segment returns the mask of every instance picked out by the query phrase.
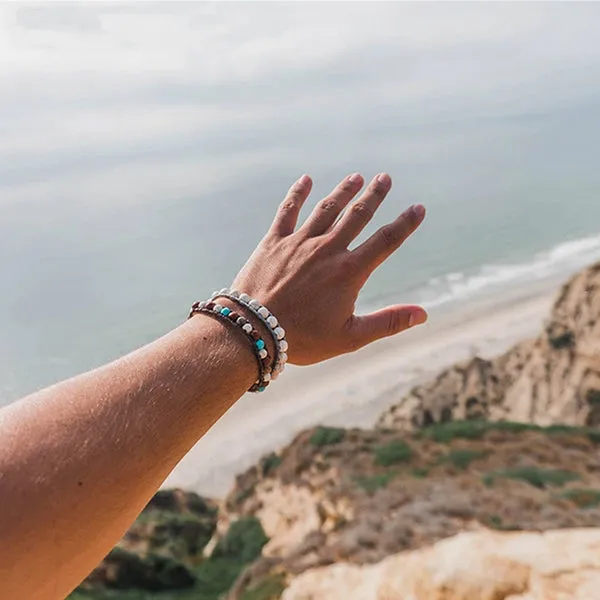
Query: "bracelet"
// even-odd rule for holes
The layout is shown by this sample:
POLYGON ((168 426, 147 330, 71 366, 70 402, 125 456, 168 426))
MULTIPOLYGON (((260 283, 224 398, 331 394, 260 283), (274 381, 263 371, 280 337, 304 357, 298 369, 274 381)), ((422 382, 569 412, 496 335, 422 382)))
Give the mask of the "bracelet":
POLYGON ((240 328, 250 342, 257 361, 258 370, 259 374, 256 382, 249 388, 248 392, 263 392, 269 384, 272 377, 270 365, 271 361, 266 345, 260 334, 247 319, 228 308, 211 301, 203 302, 198 301, 193 304, 189 314, 188 319, 197 314, 209 314, 221 319, 240 328))
POLYGON ((247 294, 227 288, 223 288, 222 290, 214 292, 211 298, 211 302, 220 297, 225 297, 247 308, 255 314, 267 328, 273 339, 275 348, 274 364, 272 370, 272 380, 276 379, 285 368, 288 356, 287 351, 289 346, 285 336, 285 330, 280 326, 277 318, 263 305, 259 301, 252 298, 247 294))

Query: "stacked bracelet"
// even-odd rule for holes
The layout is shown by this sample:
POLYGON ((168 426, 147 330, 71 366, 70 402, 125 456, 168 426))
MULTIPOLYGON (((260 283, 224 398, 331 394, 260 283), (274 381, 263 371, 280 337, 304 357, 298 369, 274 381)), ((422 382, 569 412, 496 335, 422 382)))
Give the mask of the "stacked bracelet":
POLYGON ((226 288, 212 294, 211 301, 215 301, 218 297, 225 297, 247 308, 255 314, 267 328, 274 342, 275 348, 274 364, 272 370, 272 379, 276 379, 285 368, 287 358, 288 343, 285 337, 285 331, 280 325, 277 318, 263 305, 258 301, 252 298, 247 294, 226 288))
POLYGON ((211 301, 205 302, 195 302, 192 306, 188 318, 200 313, 209 314, 213 315, 240 328, 251 343, 257 362, 259 374, 257 381, 251 387, 248 392, 263 392, 269 384, 272 377, 271 372, 271 360, 265 343, 258 332, 247 319, 228 308, 211 301))

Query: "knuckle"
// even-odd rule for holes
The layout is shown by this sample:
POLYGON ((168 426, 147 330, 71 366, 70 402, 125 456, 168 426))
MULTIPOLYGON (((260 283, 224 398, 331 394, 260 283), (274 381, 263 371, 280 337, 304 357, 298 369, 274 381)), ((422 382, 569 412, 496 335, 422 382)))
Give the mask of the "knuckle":
POLYGON ((341 272, 344 278, 349 279, 359 279, 363 277, 365 269, 361 262, 348 252, 348 256, 344 257, 342 261, 341 268, 341 272))
POLYGON ((380 182, 375 182, 372 186, 370 190, 370 194, 371 193, 374 195, 379 199, 381 199, 385 197, 387 193, 388 189, 380 182))
POLYGON ((335 199, 327 198, 321 202, 319 206, 319 210, 326 213, 335 212, 339 212, 338 204, 335 199))
POLYGON ((295 197, 294 194, 290 194, 280 205, 279 209, 283 212, 289 212, 298 210, 300 206, 300 202, 299 198, 295 197))
POLYGON ((394 311, 390 311, 387 317, 387 322, 386 327, 388 335, 393 335, 401 331, 404 327, 402 316, 399 312, 394 311))
POLYGON ((373 211, 367 203, 363 202, 355 202, 351 208, 351 212, 353 216, 362 220, 369 220, 373 215, 373 211))
POLYGON ((391 225, 384 225, 380 230, 379 235, 383 245, 387 248, 393 248, 399 243, 400 239, 397 229, 391 225))
POLYGON ((353 316, 346 324, 346 344, 348 351, 353 352, 359 350, 364 344, 364 342, 359 334, 357 318, 353 316))

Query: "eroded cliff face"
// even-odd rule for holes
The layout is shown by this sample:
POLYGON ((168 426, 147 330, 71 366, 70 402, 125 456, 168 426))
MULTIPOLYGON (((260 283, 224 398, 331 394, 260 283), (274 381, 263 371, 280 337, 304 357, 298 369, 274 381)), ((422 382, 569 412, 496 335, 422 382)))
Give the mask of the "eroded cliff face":
POLYGON ((329 567, 310 570, 294 579, 281 596, 282 600, 562 600, 593 600, 600 597, 600 529, 574 529, 561 531, 504 533, 486 531, 462 533, 426 548, 391 556, 374 565, 364 566, 337 564, 329 567))
POLYGON ((378 423, 380 427, 410 430, 437 422, 465 419, 506 420, 548 425, 555 423, 596 426, 600 423, 600 264, 596 264, 577 275, 561 288, 543 332, 535 339, 522 342, 504 354, 492 360, 477 358, 458 364, 443 372, 434 380, 417 387, 383 414, 378 423))
MULTIPOLYGON (((257 517, 270 540, 263 550, 262 557, 246 570, 230 594, 230 598, 244 598, 243 594, 270 578, 281 577, 288 583, 306 571, 336 563, 362 565, 375 563, 400 552, 422 548, 464 531, 501 530, 539 530, 600 526, 600 432, 592 428, 562 427, 544 428, 528 424, 459 421, 435 425, 413 432, 380 429, 371 430, 319 428, 304 432, 278 454, 265 457, 261 463, 241 476, 226 503, 229 519, 257 517)), ((348 582, 363 576, 349 567, 348 582)))

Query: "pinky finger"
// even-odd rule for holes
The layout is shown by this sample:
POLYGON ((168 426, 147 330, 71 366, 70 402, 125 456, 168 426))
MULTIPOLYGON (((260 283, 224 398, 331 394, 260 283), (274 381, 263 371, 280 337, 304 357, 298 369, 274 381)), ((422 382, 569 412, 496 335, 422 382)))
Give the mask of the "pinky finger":
POLYGON ((303 175, 300 179, 293 184, 287 194, 284 200, 280 205, 271 227, 271 233, 283 237, 287 236, 294 232, 298 219, 300 211, 312 188, 312 181, 308 175, 303 175))

